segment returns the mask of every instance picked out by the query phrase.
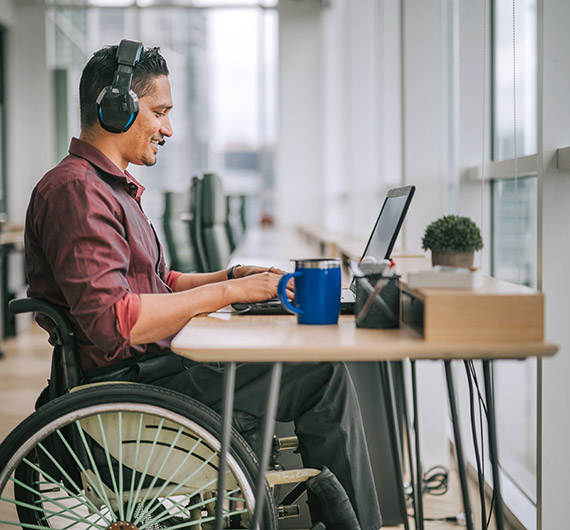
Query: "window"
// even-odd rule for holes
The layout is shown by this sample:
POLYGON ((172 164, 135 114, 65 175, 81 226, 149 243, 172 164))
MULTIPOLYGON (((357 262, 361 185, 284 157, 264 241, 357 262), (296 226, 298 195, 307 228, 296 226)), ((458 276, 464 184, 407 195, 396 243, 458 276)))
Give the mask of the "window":
MULTIPOLYGON (((496 412, 498 421, 499 451, 502 470, 527 498, 536 503, 536 429, 537 417, 536 360, 530 359, 520 363, 496 362, 494 366, 494 377, 496 397, 496 412)), ((492 276, 517 283, 520 275, 520 284, 536 287, 537 225, 537 177, 518 178, 516 189, 518 199, 515 203, 515 179, 503 179, 492 182, 492 276), (518 202, 518 223, 516 221, 518 202), (518 238, 516 234, 518 224, 518 238)))
MULTIPOLYGON (((536 154, 537 148, 537 0, 516 1, 515 36, 515 52, 513 52, 513 0, 493 0, 493 46, 492 159, 498 161, 536 154), (515 154, 514 99, 516 92, 516 150, 515 154), (513 69, 513 53, 516 53, 516 70, 513 69), (512 84, 516 71, 516 85, 512 84)), ((501 470, 515 487, 510 498, 504 497, 510 509, 529 527, 533 527, 536 519, 528 509, 529 505, 536 504, 537 400, 536 386, 537 372, 535 359, 515 364, 496 362, 494 368, 497 422, 501 427, 498 433, 501 470)), ((491 267, 493 276, 516 283, 537 287, 537 178, 532 176, 515 179, 509 178, 493 181, 491 185, 492 233, 491 267)))
POLYGON ((494 181, 491 188, 492 216, 492 275, 497 278, 518 283, 532 287, 536 287, 537 272, 537 177, 519 178, 515 186, 515 179, 502 179, 494 181))
MULTIPOLYGON (((514 113, 513 94, 513 0, 494 0, 493 27, 493 157, 494 161, 514 158, 514 132, 513 123, 514 113)), ((522 156, 536 153, 537 148, 537 4, 536 0, 518 0, 516 4, 516 80, 517 126, 517 155, 522 156)))
POLYGON ((123 38, 137 39, 149 46, 159 46, 169 65, 174 107, 170 115, 174 133, 159 154, 158 163, 150 170, 132 166, 128 169, 142 181, 147 190, 143 198, 145 211, 160 232, 164 190, 188 190, 192 174, 214 170, 222 176, 226 193, 246 196, 248 221, 257 222, 262 214, 271 215, 272 202, 273 148, 276 124, 276 95, 277 15, 276 10, 260 8, 258 2, 241 2, 234 8, 227 2, 204 1, 195 3, 199 8, 178 7, 174 2, 91 0, 89 6, 61 7, 54 5, 47 14, 51 29, 51 62, 56 75, 56 95, 59 108, 63 105, 62 93, 67 92, 67 129, 73 136, 79 133, 78 85, 82 69, 93 52, 103 46, 117 43, 123 38), (160 9, 152 6, 159 3, 160 9))

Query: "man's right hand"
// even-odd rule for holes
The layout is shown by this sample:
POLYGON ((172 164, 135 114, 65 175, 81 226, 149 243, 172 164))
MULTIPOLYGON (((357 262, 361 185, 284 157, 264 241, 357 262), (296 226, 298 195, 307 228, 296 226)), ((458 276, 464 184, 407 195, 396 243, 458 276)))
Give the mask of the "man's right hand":
MULTIPOLYGON (((282 276, 281 272, 264 272, 247 276, 229 281, 233 299, 235 296, 235 302, 254 302, 261 301, 273 298, 277 296, 277 287, 282 276)), ((286 293, 288 298, 293 298, 293 281, 291 280, 287 286, 286 293)))

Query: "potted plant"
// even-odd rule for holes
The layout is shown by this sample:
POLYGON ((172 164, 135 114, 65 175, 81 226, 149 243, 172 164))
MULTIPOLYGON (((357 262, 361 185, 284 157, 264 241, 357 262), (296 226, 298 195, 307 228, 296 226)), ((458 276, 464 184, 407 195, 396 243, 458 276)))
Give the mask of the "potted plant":
POLYGON ((454 215, 448 215, 436 220, 427 226, 422 241, 423 250, 431 250, 432 258, 432 265, 440 265, 469 268, 473 267, 474 252, 483 248, 483 242, 479 228, 470 218, 454 215))

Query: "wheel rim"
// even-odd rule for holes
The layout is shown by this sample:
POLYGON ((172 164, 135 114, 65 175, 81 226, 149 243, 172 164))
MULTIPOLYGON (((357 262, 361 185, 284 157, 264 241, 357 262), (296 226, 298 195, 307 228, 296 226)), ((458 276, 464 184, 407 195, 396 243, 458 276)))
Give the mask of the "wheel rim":
MULTIPOLYGON (((217 438, 201 426, 185 417, 163 408, 134 403, 115 403, 83 408, 59 417, 22 443, 0 474, 0 524, 29 529, 57 528, 106 530, 116 523, 124 522, 141 530, 156 530, 160 528, 196 528, 215 519, 215 494, 220 446, 217 438)), ((231 454, 228 458, 228 488, 224 497, 225 517, 240 516, 247 520, 254 507, 254 496, 244 471, 231 454)))

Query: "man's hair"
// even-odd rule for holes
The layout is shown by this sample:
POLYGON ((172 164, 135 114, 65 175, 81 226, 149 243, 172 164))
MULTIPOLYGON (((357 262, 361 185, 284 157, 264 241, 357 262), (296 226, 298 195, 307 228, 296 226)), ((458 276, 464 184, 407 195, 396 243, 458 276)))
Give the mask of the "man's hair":
MULTIPOLYGON (((103 47, 96 52, 83 69, 79 89, 81 130, 85 130, 94 125, 97 120, 96 100, 103 88, 111 86, 118 65, 117 58, 117 52, 118 46, 103 47)), ((131 85, 131 89, 141 98, 147 94, 154 78, 160 76, 169 74, 167 63, 160 53, 158 48, 144 48, 140 59, 134 67, 131 85)))

